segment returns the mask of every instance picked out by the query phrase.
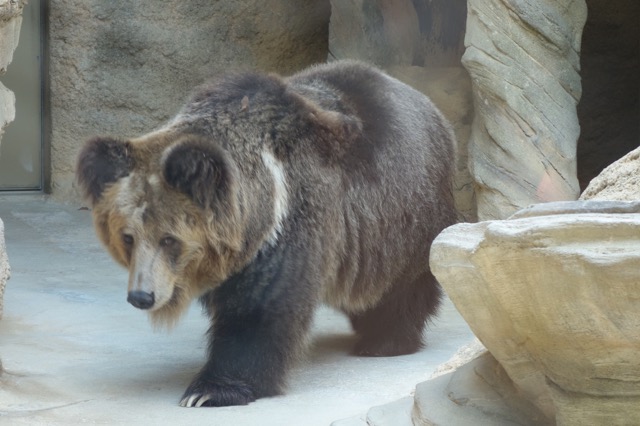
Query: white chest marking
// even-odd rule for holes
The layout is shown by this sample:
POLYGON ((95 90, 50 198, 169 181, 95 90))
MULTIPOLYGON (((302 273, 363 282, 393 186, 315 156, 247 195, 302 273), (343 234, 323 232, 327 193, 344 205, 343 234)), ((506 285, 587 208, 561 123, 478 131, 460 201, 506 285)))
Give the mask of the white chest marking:
POLYGON ((286 178, 282 163, 275 158, 271 152, 264 150, 261 155, 263 162, 272 175, 274 184, 274 226, 268 241, 270 245, 275 245, 279 236, 282 231, 283 224, 288 212, 288 194, 286 178))

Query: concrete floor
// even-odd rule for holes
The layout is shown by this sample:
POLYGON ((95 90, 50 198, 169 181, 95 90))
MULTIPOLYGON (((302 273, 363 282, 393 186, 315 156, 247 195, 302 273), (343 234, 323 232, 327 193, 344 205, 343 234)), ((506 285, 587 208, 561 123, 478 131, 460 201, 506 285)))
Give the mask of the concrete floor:
POLYGON ((446 361, 461 346, 472 340, 472 333, 448 300, 427 333, 427 347, 417 354, 390 358, 361 358, 349 356, 348 352, 354 341, 347 320, 340 314, 326 308, 319 310, 313 330, 313 343, 306 358, 291 374, 288 393, 279 397, 264 399, 242 407, 188 409, 177 406, 180 396, 203 362, 207 322, 196 303, 173 332, 153 332, 144 314, 126 303, 127 273, 112 261, 95 237, 89 210, 78 209, 82 206, 59 204, 39 195, 0 194, 0 218, 4 221, 7 247, 12 273, 4 298, 5 314, 0 323, 0 358, 6 371, 0 378, 0 424, 92 424, 327 425, 336 420, 359 415, 373 406, 393 401, 411 394, 416 384, 427 379, 438 365, 446 361))

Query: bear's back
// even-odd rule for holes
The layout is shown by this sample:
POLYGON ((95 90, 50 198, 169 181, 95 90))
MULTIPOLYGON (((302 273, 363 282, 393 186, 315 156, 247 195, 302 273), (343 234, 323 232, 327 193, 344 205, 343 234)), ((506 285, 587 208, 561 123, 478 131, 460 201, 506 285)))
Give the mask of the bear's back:
POLYGON ((428 271, 428 255, 431 242, 442 229, 454 223, 456 219, 451 189, 456 143, 450 126, 427 97, 401 82, 365 64, 348 61, 317 66, 289 78, 288 83, 297 91, 325 108, 345 114, 361 123, 361 135, 348 146, 340 163, 341 185, 330 201, 338 209, 327 216, 332 218, 322 225, 332 232, 324 238, 335 253, 326 270, 333 270, 333 276, 327 278, 325 300, 335 307, 347 310, 360 309, 370 305, 382 296, 391 283, 403 276, 409 279, 428 271))

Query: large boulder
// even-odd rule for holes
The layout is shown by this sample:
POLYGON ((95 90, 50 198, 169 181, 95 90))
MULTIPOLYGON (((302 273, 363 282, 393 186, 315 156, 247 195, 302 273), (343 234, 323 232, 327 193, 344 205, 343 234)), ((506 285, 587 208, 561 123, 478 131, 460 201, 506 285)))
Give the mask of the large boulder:
POLYGON ((513 382, 519 396, 535 405, 550 421, 554 419, 560 425, 611 424, 629 424, 630 419, 640 419, 640 317, 636 314, 640 300, 637 289, 640 278, 640 202, 577 201, 573 202, 540 204, 524 210, 507 220, 487 221, 474 224, 458 224, 443 231, 433 243, 430 261, 432 270, 470 327, 499 363, 513 382))
POLYGON ((581 93, 579 54, 582 30, 588 14, 585 0, 469 0, 465 41, 466 50, 461 60, 472 78, 475 116, 469 144, 470 168, 475 181, 479 220, 502 219, 532 203, 576 199, 580 193, 576 173, 576 148, 580 129, 576 109, 581 93))
POLYGON ((640 200, 640 146, 606 168, 596 177, 592 180, 580 197, 581 200, 617 200, 636 201, 640 200))

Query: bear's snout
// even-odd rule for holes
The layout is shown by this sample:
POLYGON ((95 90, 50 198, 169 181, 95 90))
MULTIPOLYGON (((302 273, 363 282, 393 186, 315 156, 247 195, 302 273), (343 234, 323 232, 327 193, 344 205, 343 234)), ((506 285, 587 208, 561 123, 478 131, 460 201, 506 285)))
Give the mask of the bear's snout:
POLYGON ((131 304, 137 308, 142 309, 149 309, 154 305, 155 301, 155 297, 153 292, 149 293, 144 291, 130 291, 128 294, 127 301, 131 304))

